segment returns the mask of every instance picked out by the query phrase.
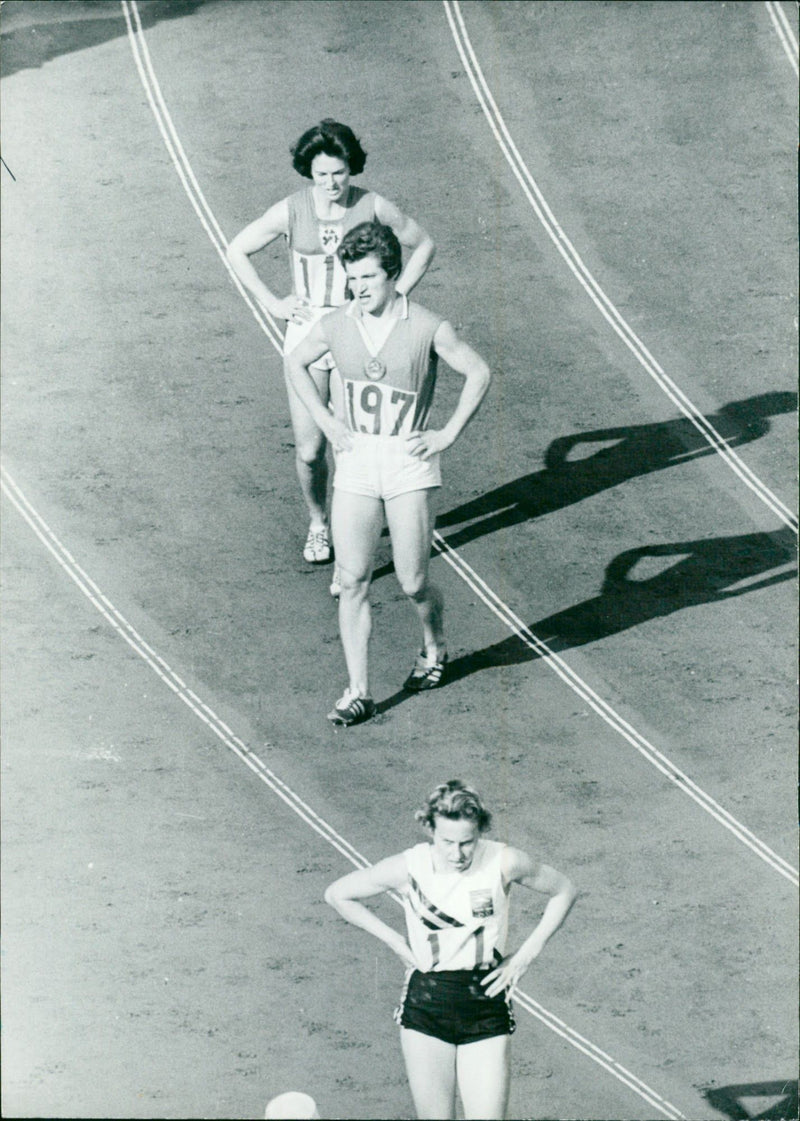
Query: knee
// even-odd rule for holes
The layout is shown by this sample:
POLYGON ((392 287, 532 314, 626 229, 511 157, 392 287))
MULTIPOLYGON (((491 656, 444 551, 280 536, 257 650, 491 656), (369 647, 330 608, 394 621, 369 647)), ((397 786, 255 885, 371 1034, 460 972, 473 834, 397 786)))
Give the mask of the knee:
POLYGON ((308 467, 317 468, 326 463, 326 450, 324 438, 320 432, 318 437, 305 439, 296 443, 296 458, 298 462, 308 467))
POLYGON ((341 594, 348 599, 365 599, 368 595, 370 584, 370 574, 355 573, 340 566, 338 571, 341 594))
POLYGON ((415 602, 422 602, 427 598, 429 587, 427 579, 424 573, 420 572, 405 574, 399 577, 400 586, 406 596, 415 602))

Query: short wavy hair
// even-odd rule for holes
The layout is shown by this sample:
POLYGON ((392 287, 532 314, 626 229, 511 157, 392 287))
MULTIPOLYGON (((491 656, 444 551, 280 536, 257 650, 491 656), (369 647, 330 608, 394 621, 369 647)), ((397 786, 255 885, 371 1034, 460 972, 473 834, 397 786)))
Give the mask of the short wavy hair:
POLYGON ((311 165, 314 157, 321 153, 344 160, 351 175, 358 175, 363 171, 366 161, 366 153, 359 140, 349 127, 330 118, 326 118, 316 125, 304 132, 291 150, 293 167, 303 177, 312 179, 311 165))
POLYGON ((454 779, 437 786, 429 796, 424 807, 416 811, 415 817, 418 822, 432 830, 435 826, 435 817, 441 817, 451 820, 466 820, 475 822, 481 834, 491 827, 491 815, 484 806, 479 794, 460 780, 454 779))
POLYGON ((378 259, 381 266, 390 278, 397 279, 402 269, 402 247, 394 231, 388 226, 376 221, 369 221, 357 225, 344 236, 338 250, 338 255, 343 267, 373 254, 378 259))

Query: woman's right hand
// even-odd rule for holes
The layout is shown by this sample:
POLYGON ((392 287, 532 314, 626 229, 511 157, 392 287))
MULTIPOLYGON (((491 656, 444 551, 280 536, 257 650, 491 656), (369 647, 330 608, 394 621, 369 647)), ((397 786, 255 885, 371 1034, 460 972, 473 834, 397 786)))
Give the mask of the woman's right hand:
POLYGON ((273 303, 268 309, 273 316, 297 324, 309 322, 314 318, 312 312, 308 305, 300 298, 293 294, 273 303))
POLYGON ((402 962, 406 969, 416 970, 418 967, 412 952, 407 942, 404 941, 391 947, 402 962))

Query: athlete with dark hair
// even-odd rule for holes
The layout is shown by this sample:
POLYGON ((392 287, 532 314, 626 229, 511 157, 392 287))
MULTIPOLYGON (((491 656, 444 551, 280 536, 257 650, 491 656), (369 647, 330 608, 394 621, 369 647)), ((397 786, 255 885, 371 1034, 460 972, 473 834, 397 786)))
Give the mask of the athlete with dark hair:
POLYGON ((510 1037, 514 1029, 510 994, 564 920, 577 894, 569 878, 517 848, 483 838, 491 819, 476 791, 455 779, 436 787, 417 816, 430 834, 430 840, 343 877, 327 887, 325 899, 343 918, 380 939, 402 960, 407 972, 400 1006, 395 1014, 411 1090, 418 1118, 455 1119, 457 1089, 466 1119, 503 1119, 506 1115, 510 1082, 510 1037), (514 954, 505 952, 511 884, 519 884, 550 896, 538 923, 514 954), (387 892, 401 893, 406 916, 407 934, 405 938, 366 907, 362 900, 387 892))
POLYGON ((483 359, 456 335, 450 324, 400 293, 400 244, 392 228, 373 221, 356 227, 346 235, 338 251, 353 295, 353 302, 321 318, 287 359, 287 375, 296 393, 333 446, 336 464, 332 510, 333 533, 340 583, 339 626, 349 677, 347 689, 328 716, 333 723, 348 726, 369 719, 376 711, 368 683, 368 646, 371 628, 370 586, 374 560, 385 514, 391 537, 395 571, 402 588, 417 610, 422 630, 422 648, 403 688, 417 692, 441 685, 447 659, 441 593, 428 579, 434 519, 430 492, 441 485, 439 454, 451 446, 480 405, 490 383, 490 371, 483 359), (439 430, 427 429, 440 358, 465 379, 461 394, 449 421, 439 430), (313 376, 314 364, 330 351, 343 381, 343 400, 331 414, 313 376))
MULTIPOLYGON (((351 176, 361 173, 367 156, 350 127, 328 119, 305 132, 293 148, 293 167, 313 184, 278 202, 240 232, 229 244, 227 255, 234 272, 263 307, 272 315, 286 321, 284 356, 288 356, 321 316, 346 301, 346 277, 336 252, 349 228, 376 218, 391 227, 402 246, 411 251, 398 280, 399 291, 407 295, 423 276, 436 251, 432 239, 418 224, 385 198, 350 183, 351 176), (293 291, 286 297, 277 296, 261 279, 249 258, 281 236, 288 240, 293 291)), ((310 563, 325 563, 332 557, 327 508, 327 475, 326 445, 323 433, 293 392, 289 390, 289 406, 295 442, 296 469, 310 519, 303 555, 310 563)), ((327 404, 336 387, 331 384, 332 359, 321 354, 310 372, 322 400, 327 404)))

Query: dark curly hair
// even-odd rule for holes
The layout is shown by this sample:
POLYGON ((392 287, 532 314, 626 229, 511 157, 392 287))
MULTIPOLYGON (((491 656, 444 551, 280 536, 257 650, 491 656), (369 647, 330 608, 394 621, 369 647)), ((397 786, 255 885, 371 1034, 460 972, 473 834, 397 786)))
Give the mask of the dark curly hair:
POLYGON ((314 157, 321 153, 344 160, 347 164, 351 175, 358 175, 363 171, 366 160, 366 154, 358 139, 349 127, 330 118, 326 118, 316 125, 304 132, 291 150, 293 167, 303 177, 312 179, 311 166, 314 157))
POLYGON ((433 831, 436 816, 452 820, 467 820, 475 822, 481 834, 489 829, 491 824, 491 815, 485 808, 479 795, 476 791, 459 780, 454 779, 440 785, 430 794, 424 807, 415 813, 416 820, 433 831))
POLYGON ((358 224, 344 236, 337 252, 342 265, 360 260, 374 254, 389 277, 394 279, 398 277, 402 269, 402 248, 396 235, 390 227, 377 221, 371 221, 358 224))

